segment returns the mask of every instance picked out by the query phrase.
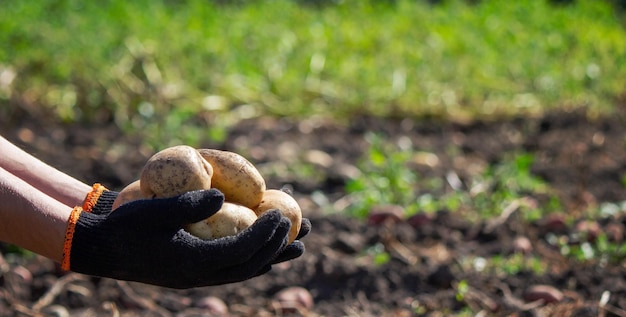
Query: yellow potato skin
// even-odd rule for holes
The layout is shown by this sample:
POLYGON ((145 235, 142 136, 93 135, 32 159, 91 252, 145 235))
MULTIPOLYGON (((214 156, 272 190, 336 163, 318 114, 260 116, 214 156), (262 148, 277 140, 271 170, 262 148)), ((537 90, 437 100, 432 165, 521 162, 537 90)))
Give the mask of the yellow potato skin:
POLYGON ((199 222, 188 225, 186 229, 190 234, 205 240, 216 239, 237 234, 252 225, 257 218, 256 214, 249 208, 234 203, 224 202, 221 209, 216 213, 210 217, 199 222))
POLYGON ((261 201, 266 188, 266 183, 260 173, 252 163, 242 156, 234 152, 212 149, 197 149, 200 154, 213 168, 212 186, 223 193, 226 201, 235 203, 254 209, 261 201))
POLYGON ((293 242, 296 238, 300 230, 302 221, 302 214, 300 206, 292 196, 285 192, 275 189, 269 189, 264 192, 261 202, 254 210, 257 216, 259 216, 268 210, 277 209, 285 216, 290 219, 292 225, 289 234, 289 243, 293 242))
POLYGON ((136 180, 125 187, 119 192, 112 206, 112 210, 116 209, 120 206, 128 202, 132 201, 146 198, 142 193, 140 189, 140 181, 136 180))
POLYGON ((113 205, 113 211, 123 204, 133 200, 172 197, 188 191, 213 188, 220 190, 225 196, 225 201, 220 211, 206 219, 184 227, 189 233, 202 239, 214 239, 235 235, 254 223, 261 213, 270 209, 280 209, 293 223, 289 236, 291 243, 299 231, 302 217, 299 206, 291 196, 278 190, 266 190, 265 181, 255 166, 242 156, 233 152, 210 149, 197 149, 182 145, 160 150, 147 161, 141 173, 140 179, 128 185, 121 190, 113 205))
POLYGON ((176 196, 189 191, 211 188, 211 181, 213 174, 213 167, 207 162, 202 157, 195 148, 184 145, 179 145, 162 150, 153 155, 145 164, 140 177, 140 189, 144 197, 155 198, 164 198, 176 196))

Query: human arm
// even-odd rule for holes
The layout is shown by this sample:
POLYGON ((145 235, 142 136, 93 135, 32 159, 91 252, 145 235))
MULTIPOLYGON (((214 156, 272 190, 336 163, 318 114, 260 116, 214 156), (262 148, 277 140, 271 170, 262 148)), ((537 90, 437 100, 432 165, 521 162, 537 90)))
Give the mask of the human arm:
POLYGON ((66 223, 72 208, 43 193, 23 180, 4 169, 0 167, 0 240, 15 244, 61 263, 63 253, 62 249, 66 230, 66 223))
POLYGON ((0 137, 0 167, 5 169, 9 173, 29 184, 44 194, 68 206, 80 205, 88 192, 91 190, 91 186, 86 184, 55 168, 24 151, 1 136, 0 137))

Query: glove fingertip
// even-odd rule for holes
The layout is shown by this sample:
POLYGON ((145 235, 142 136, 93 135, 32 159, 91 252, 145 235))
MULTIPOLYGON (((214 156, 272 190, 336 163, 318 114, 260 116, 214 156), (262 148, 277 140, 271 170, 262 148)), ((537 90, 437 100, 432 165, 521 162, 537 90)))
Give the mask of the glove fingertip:
POLYGON ((224 195, 219 191, 215 189, 211 189, 207 190, 200 190, 187 192, 179 196, 176 202, 177 212, 181 219, 182 223, 191 223, 203 220, 211 216, 220 210, 224 201, 224 195))
MULTIPOLYGON (((287 244, 287 235, 291 226, 289 219, 285 217, 277 210, 271 210, 262 214, 252 225, 241 232, 237 236, 231 237, 227 237, 232 249, 237 250, 247 250, 245 254, 241 254, 241 258, 249 258, 259 250, 268 246, 268 244, 287 244)), ((275 246, 276 250, 280 249, 283 246, 275 246)))
POLYGON ((276 264, 297 258, 303 255, 306 249, 302 242, 296 240, 284 248, 277 256, 272 262, 272 264, 276 264))
POLYGON ((199 190, 194 192, 190 192, 193 197, 197 195, 199 200, 201 204, 205 205, 214 205, 220 207, 224 201, 224 195, 218 190, 213 188, 206 190, 199 190))
POLYGON ((298 240, 309 234, 312 229, 312 225, 309 219, 307 218, 303 218, 302 220, 300 229, 297 236, 296 235, 296 240, 298 240))

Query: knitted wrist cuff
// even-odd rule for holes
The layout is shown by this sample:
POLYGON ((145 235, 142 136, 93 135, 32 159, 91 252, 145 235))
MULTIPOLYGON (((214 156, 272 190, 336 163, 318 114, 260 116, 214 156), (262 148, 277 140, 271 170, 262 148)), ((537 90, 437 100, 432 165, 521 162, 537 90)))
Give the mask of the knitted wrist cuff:
POLYGON ((67 226, 63 248, 63 252, 62 269, 66 270, 70 270, 70 257, 74 235, 77 223, 81 213, 83 211, 81 207, 77 206, 77 207, 73 208, 68 219, 67 226))
POLYGON ((82 208, 85 212, 91 212, 93 208, 97 203, 99 199, 103 192, 107 190, 104 186, 99 183, 95 183, 92 187, 92 191, 88 193, 84 201, 82 208))
POLYGON ((103 213, 107 213, 111 211, 114 202, 118 194, 118 192, 111 191, 102 185, 98 183, 93 185, 92 190, 86 197, 82 207, 85 212, 103 213))

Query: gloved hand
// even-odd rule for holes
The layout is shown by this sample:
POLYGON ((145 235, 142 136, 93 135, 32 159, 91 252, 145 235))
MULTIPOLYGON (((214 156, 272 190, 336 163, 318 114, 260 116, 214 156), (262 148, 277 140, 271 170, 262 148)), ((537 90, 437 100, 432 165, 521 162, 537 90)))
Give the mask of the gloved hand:
MULTIPOLYGON (((251 226, 237 235, 213 240, 201 240, 182 229, 184 225, 200 221, 212 215, 220 209, 224 199, 222 194, 214 189, 189 192, 173 198, 137 200, 123 205, 111 213, 111 206, 118 193, 96 184, 82 207, 74 208, 68 221, 62 268, 84 274, 145 283, 174 288, 187 288, 222 284, 242 281, 268 272, 273 264, 293 259, 303 254, 305 246, 297 240, 288 245, 287 238, 291 223, 276 210, 265 213, 251 226)), ((304 218, 298 240, 307 234, 311 228, 310 221, 304 218)))

